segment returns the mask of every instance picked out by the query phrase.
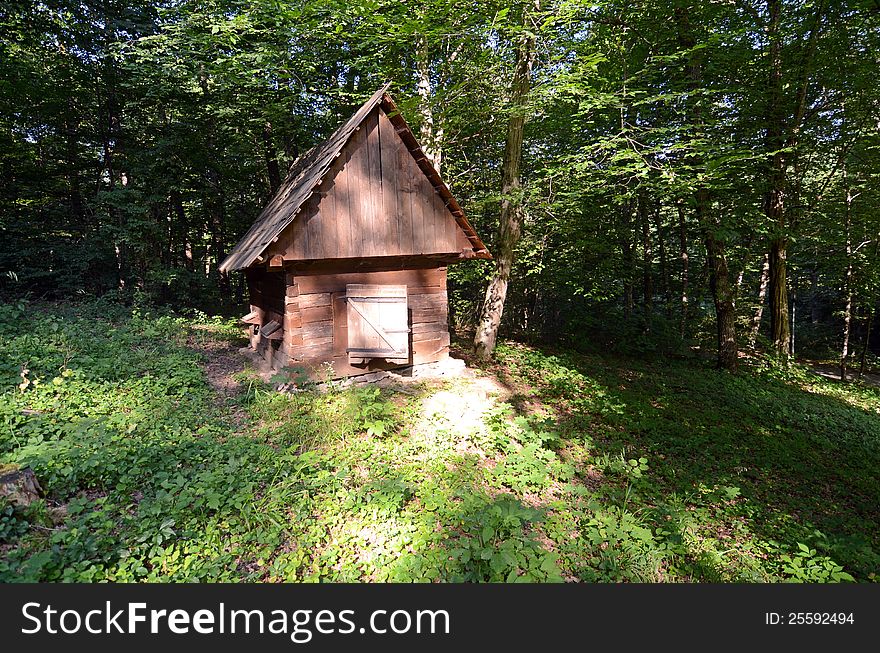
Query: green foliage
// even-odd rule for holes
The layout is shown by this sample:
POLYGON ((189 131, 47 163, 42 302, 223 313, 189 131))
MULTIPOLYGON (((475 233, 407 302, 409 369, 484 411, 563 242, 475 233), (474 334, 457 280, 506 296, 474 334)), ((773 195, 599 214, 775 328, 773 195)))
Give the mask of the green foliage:
POLYGON ((503 456, 492 470, 491 477, 492 482, 502 488, 506 487, 518 493, 543 490, 555 482, 569 480, 574 472, 571 466, 560 461, 553 448, 559 444, 559 436, 546 430, 536 429, 532 422, 522 417, 510 418, 511 412, 510 406, 503 406, 490 414, 487 421, 494 445, 503 456))
POLYGON ((839 565, 827 556, 818 556, 816 549, 811 549, 802 543, 798 543, 798 551, 793 555, 782 555, 783 571, 792 582, 803 582, 822 583, 848 581, 854 580, 850 574, 843 571, 843 566, 839 565))
MULTIPOLYGON (((456 2, 329 2, 59 3, 5 3, 0 14, 0 293, 0 412, 0 460, 32 465, 49 491, 49 503, 30 512, 4 510, 2 578, 33 580, 538 580, 822 580, 873 579, 880 562, 877 535, 878 395, 870 385, 830 383, 787 361, 753 355, 740 376, 719 375, 702 360, 717 340, 707 236, 723 243, 740 337, 751 332, 769 239, 786 238, 797 347, 837 357, 844 306, 853 298, 850 356, 864 345, 868 367, 877 363, 870 329, 880 291, 877 96, 878 15, 857 3, 781 3, 780 31, 771 36, 764 11, 745 11, 740 3, 549 2, 524 29, 520 7, 456 2), (498 372, 518 388, 512 398, 461 429, 422 412, 430 387, 413 396, 372 389, 316 392, 301 370, 286 370, 272 382, 295 383, 303 392, 281 395, 248 372, 239 395, 219 401, 200 367, 212 345, 241 341, 234 322, 191 310, 229 312, 245 300, 243 279, 218 274, 218 261, 249 227, 294 159, 327 135, 386 79, 424 146, 444 151, 442 173, 491 251, 502 199, 498 186, 515 39, 527 28, 541 44, 532 74, 522 166, 522 237, 516 250, 502 328, 521 339, 570 349, 500 345, 498 372), (770 45, 778 36, 781 48, 778 97, 768 91, 770 45), (787 193, 784 216, 769 219, 767 191, 775 185, 787 193), (68 520, 50 528, 46 511, 64 506, 68 520), (83 301, 51 306, 27 299, 49 296, 83 301), (816 10, 822 27, 809 46, 816 10), (768 174, 779 154, 782 179, 768 174), (790 131, 774 146, 772 127, 790 131)), ((471 260, 449 270, 450 315, 464 332, 475 323, 491 266, 471 260)), ((769 348, 767 311, 757 333, 758 350, 769 348)))
POLYGON ((557 565, 558 555, 544 551, 532 538, 525 535, 524 528, 541 516, 540 511, 526 507, 510 497, 503 497, 469 515, 460 523, 464 531, 470 534, 457 540, 450 554, 457 567, 449 579, 457 582, 468 581, 511 582, 558 582, 563 580, 557 565))
MULTIPOLYGON (((631 359, 561 353, 551 356, 534 349, 505 343, 498 350, 500 367, 509 377, 525 379, 536 388, 535 397, 554 407, 562 418, 556 427, 564 443, 581 439, 594 449, 588 466, 602 472, 603 484, 591 496, 585 517, 554 517, 589 534, 591 545, 563 557, 579 577, 597 579, 632 573, 630 579, 649 579, 657 569, 660 577, 696 578, 716 582, 778 580, 845 581, 848 575, 861 580, 874 579, 880 558, 875 533, 878 514, 871 506, 880 489, 871 470, 878 460, 880 394, 874 387, 834 384, 798 365, 763 364, 734 377, 691 362, 666 361, 662 364, 631 359), (790 554, 802 542, 809 542, 813 555, 790 554), (600 551, 591 555, 595 543, 607 542, 600 551), (614 570, 605 576, 595 571, 600 568, 614 570)), ((585 477, 583 466, 576 470, 575 481, 585 477)), ((586 474, 592 488, 597 473, 586 474)), ((570 457, 579 451, 568 444, 570 457)))
POLYGON ((365 430, 367 435, 381 437, 385 434, 393 424, 393 408, 382 396, 380 388, 369 388, 357 391, 356 396, 359 406, 357 414, 360 427, 365 430))
POLYGON ((651 363, 502 344, 498 369, 515 389, 524 384, 544 407, 540 414, 520 410, 515 396, 460 425, 429 401, 436 391, 467 401, 468 381, 415 387, 406 393, 369 388, 283 393, 241 371, 239 394, 223 401, 207 385, 200 350, 239 338, 231 322, 201 315, 190 318, 90 302, 5 308, 0 315, 0 462, 32 466, 48 496, 22 511, 0 506, 0 578, 7 581, 454 581, 485 582, 586 581, 835 582, 872 580, 878 563, 876 495, 878 392, 869 388, 835 385, 795 368, 762 367, 734 377, 686 361, 655 368, 651 363))
POLYGON ((0 544, 4 544, 16 540, 27 532, 29 527, 28 521, 15 511, 14 507, 3 499, 0 499, 0 544))

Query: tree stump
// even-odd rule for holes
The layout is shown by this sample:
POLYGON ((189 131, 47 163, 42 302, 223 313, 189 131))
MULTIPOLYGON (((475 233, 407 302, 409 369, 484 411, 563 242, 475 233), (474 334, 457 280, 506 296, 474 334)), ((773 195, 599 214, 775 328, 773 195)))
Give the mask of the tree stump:
POLYGON ((20 507, 25 507, 39 499, 43 492, 33 472, 29 467, 21 469, 13 465, 0 465, 0 497, 5 498, 10 504, 20 507))

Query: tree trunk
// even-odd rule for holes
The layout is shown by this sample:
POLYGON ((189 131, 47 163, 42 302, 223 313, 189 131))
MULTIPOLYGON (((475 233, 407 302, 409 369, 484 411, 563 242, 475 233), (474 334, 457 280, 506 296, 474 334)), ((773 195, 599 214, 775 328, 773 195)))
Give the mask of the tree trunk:
POLYGON ((185 268, 191 271, 194 269, 194 264, 192 246, 189 233, 189 227, 187 221, 185 210, 183 206, 181 192, 177 189, 173 189, 170 197, 173 210, 182 231, 182 237, 184 249, 183 253, 184 257, 183 262, 185 268))
POLYGON ((816 12, 799 62, 800 77, 794 86, 795 92, 792 103, 784 103, 784 92, 787 87, 783 75, 782 0, 767 0, 769 48, 768 52, 769 74, 765 148, 768 157, 767 186, 764 201, 764 212, 774 233, 770 249, 770 291, 771 337, 774 348, 779 355, 787 357, 790 351, 790 329, 787 284, 787 266, 788 228, 785 209, 788 153, 797 147, 806 110, 811 68, 826 4, 824 0, 815 3, 816 12))
POLYGON ((818 282, 819 278, 817 263, 819 254, 817 248, 814 252, 814 257, 810 275, 810 284, 811 288, 810 295, 810 318, 811 324, 815 326, 819 324, 818 282))
MULTIPOLYGON (((871 339, 874 317, 876 313, 876 305, 877 301, 876 296, 868 305, 868 314, 866 328, 860 358, 860 367, 858 375, 860 381, 862 377, 866 366, 866 359, 871 339)), ((880 232, 874 236, 873 263, 876 265, 880 251, 880 232)))
POLYGON ((790 338, 789 342, 790 346, 789 350, 789 354, 793 359, 795 356, 796 324, 796 305, 798 293, 798 278, 796 274, 793 277, 792 289, 789 301, 790 311, 790 338))
POLYGON ((777 238, 772 241, 769 256, 769 286, 771 329, 771 341, 776 352, 784 357, 788 356, 790 344, 790 332, 787 281, 787 238, 777 238))
POLYGON ((710 269, 710 283, 716 314, 716 322, 718 357, 718 367, 730 371, 736 371, 738 364, 738 354, 735 324, 734 293, 730 281, 724 243, 716 240, 711 232, 706 237, 705 242, 710 269))
POLYGON ((660 261, 660 280, 663 291, 666 318, 671 320, 672 314, 672 292, 669 274, 668 258, 667 253, 663 226, 661 206, 660 202, 658 201, 655 208, 654 215, 655 228, 657 232, 657 237, 658 253, 660 261))
POLYGON ((873 327, 873 320, 875 312, 873 304, 868 310, 865 335, 864 336, 860 357, 860 365, 858 375, 858 380, 862 379, 865 370, 867 353, 871 336, 871 332, 873 327))
POLYGON ((760 331, 769 282, 770 273, 769 256, 768 252, 764 257, 761 274, 757 302, 757 306, 752 320, 750 337, 749 342, 750 348, 754 348, 760 331))
POLYGON ((281 177, 273 135, 273 130, 271 122, 265 121, 263 132, 264 146, 264 153, 271 194, 274 196, 281 184, 281 177))
POLYGON ((679 227, 679 256, 681 263, 681 271, 680 275, 681 289, 681 316, 679 329, 681 338, 685 339, 689 305, 688 291, 689 275, 689 259, 687 243, 687 233, 685 217, 683 206, 679 203, 678 207, 679 227))
POLYGON ((621 208, 621 227, 620 242, 623 266, 622 280, 624 299, 624 315, 627 322, 631 319, 634 303, 634 289, 633 285, 634 275, 634 262, 631 206, 629 202, 625 202, 621 208))
POLYGON ((853 295, 852 284, 853 267, 852 258, 851 213, 852 195, 848 185, 846 189, 845 208, 845 255, 847 264, 844 279, 845 306, 844 311, 844 323, 840 364, 840 375, 841 381, 847 381, 847 358, 849 354, 849 346, 851 331, 853 295))
POLYGON ((67 114, 65 118, 65 131, 66 159, 65 164, 68 186, 67 190, 68 208, 69 215, 75 220, 76 224, 80 224, 84 212, 83 199, 80 184, 79 155, 77 142, 80 128, 80 122, 73 97, 67 97, 67 114))
MULTIPOLYGON (((697 223, 701 230, 706 248, 710 287, 716 314, 717 350, 717 367, 735 372, 738 365, 738 352, 735 325, 734 290, 731 285, 725 251, 725 243, 717 238, 718 216, 711 216, 710 193, 708 187, 700 186, 694 192, 697 223)), ((678 25, 679 44, 689 51, 686 74, 689 90, 696 93, 702 86, 703 61, 700 51, 695 49, 696 43, 687 12, 679 7, 675 12, 678 25)), ((703 134, 705 126, 701 106, 697 101, 689 106, 689 117, 693 130, 698 137, 703 134)), ((699 152, 693 151, 688 156, 689 163, 696 169, 704 168, 704 162, 699 152)))
POLYGON ((653 312, 653 293, 654 295, 652 270, 653 258, 653 253, 650 229, 649 209, 647 199, 642 192, 638 198, 638 208, 642 239, 643 253, 643 291, 644 309, 646 321, 646 329, 649 328, 650 318, 653 312))
MULTIPOLYGON (((530 31, 524 30, 517 46, 504 157, 502 164, 501 210, 495 270, 487 288, 473 344, 473 350, 477 358, 484 360, 490 358, 495 347, 497 335, 503 313, 511 271, 513 266, 515 249, 521 237, 523 216, 521 178, 523 135, 530 84, 530 77, 535 54, 535 35, 530 31)), ((528 11, 523 15, 523 24, 528 25, 528 11)))
MULTIPOLYGON (((218 270, 218 288, 224 297, 230 297, 230 287, 228 275, 219 271, 219 266, 225 257, 224 245, 225 203, 223 181, 218 166, 213 165, 216 160, 214 134, 210 131, 205 137, 208 160, 206 166, 205 175, 208 182, 206 189, 209 195, 205 196, 204 204, 207 209, 208 219, 207 226, 210 240, 206 255, 205 265, 206 275, 210 276, 213 270, 218 270)), ((199 83, 205 105, 209 103, 209 93, 208 76, 204 65, 200 65, 199 72, 199 83)))
MULTIPOLYGON (((102 129, 103 141, 102 145, 103 159, 103 166, 107 176, 108 189, 112 195, 115 189, 117 180, 117 172, 115 168, 114 143, 118 148, 120 140, 116 130, 118 123, 115 108, 115 103, 111 92, 108 97, 104 108, 106 121, 102 129)), ((116 264, 117 288, 121 290, 125 288, 125 280, 127 276, 127 259, 124 239, 120 238, 113 243, 116 264)), ((111 223, 116 227, 119 237, 123 234, 125 228, 124 219, 115 203, 111 201, 108 207, 108 213, 111 223)), ((72 100, 68 99, 68 110, 73 108, 72 100)))
POLYGON ((174 248, 175 244, 174 237, 174 216, 170 207, 166 207, 167 210, 165 211, 167 227, 166 236, 166 244, 160 262, 163 267, 171 267, 174 263, 174 248))
MULTIPOLYGON (((744 261, 737 274, 736 281, 734 288, 734 306, 736 306, 736 302, 739 298, 743 282, 748 265, 749 255, 744 253, 741 260, 744 261)), ((743 244, 745 249, 747 250, 751 244, 751 236, 749 236, 743 244)))
POLYGON ((846 302, 844 312, 844 317, 843 340, 839 370, 840 378, 843 382, 847 380, 847 358, 849 354, 849 344, 851 332, 852 306, 852 293, 848 292, 846 298, 846 302))
POLYGON ((789 347, 789 335, 786 268, 787 240, 784 235, 786 229, 784 205, 786 161, 783 151, 784 145, 784 125, 786 118, 782 103, 783 88, 782 65, 782 43, 781 26, 782 0, 768 0, 768 10, 769 50, 768 54, 769 70, 767 121, 765 148, 770 157, 768 164, 768 186, 764 200, 764 212, 775 234, 771 241, 769 253, 769 287, 771 330, 771 340, 778 355, 787 356, 789 347))
POLYGON ((231 289, 228 275, 219 271, 219 265, 225 257, 224 238, 225 208, 226 204, 223 189, 223 182, 218 171, 213 166, 209 166, 206 176, 209 181, 208 185, 212 192, 210 196, 205 198, 205 204, 208 215, 208 228, 210 239, 210 250, 207 257, 206 266, 206 273, 210 276, 213 271, 217 271, 218 288, 224 297, 228 297, 231 289))

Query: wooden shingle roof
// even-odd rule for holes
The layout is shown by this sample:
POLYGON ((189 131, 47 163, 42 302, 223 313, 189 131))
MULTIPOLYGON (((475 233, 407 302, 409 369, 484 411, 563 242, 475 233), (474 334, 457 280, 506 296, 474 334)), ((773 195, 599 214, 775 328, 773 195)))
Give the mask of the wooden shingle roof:
POLYGON ((301 208, 321 183, 334 161, 356 130, 376 106, 381 106, 408 150, 441 198, 472 246, 467 258, 491 258, 490 254, 468 221, 463 211, 421 148, 412 132, 387 92, 390 84, 386 84, 375 93, 344 123, 324 142, 308 151, 295 162, 286 179, 276 194, 260 214, 255 222, 220 265, 220 272, 226 272, 244 269, 259 261, 267 248, 295 219, 301 208))

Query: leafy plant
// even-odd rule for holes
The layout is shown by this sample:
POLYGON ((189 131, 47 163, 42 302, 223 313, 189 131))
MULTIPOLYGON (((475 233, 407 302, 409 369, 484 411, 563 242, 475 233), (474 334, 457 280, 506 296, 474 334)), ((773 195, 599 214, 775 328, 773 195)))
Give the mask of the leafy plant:
POLYGON ((461 524, 467 534, 457 539, 450 553, 454 565, 450 571, 452 580, 462 581, 517 582, 560 582, 562 578, 557 562, 557 556, 542 549, 526 533, 526 528, 542 517, 540 512, 522 505, 512 498, 502 497, 466 517, 461 524))
POLYGON ((12 542, 27 532, 29 527, 28 522, 19 515, 11 504, 7 503, 4 499, 0 498, 0 543, 12 542))
POLYGON ((854 579, 849 573, 845 572, 843 566, 836 563, 827 556, 818 555, 816 550, 811 548, 804 544, 799 542, 798 551, 793 555, 784 553, 780 558, 783 573, 790 582, 813 583, 823 583, 847 581, 851 583, 854 579))
POLYGON ((355 396, 358 404, 358 410, 357 415, 360 422, 360 427, 370 436, 383 437, 393 425, 393 408, 383 397, 380 388, 368 388, 356 392, 355 396))

